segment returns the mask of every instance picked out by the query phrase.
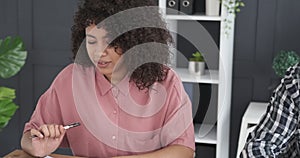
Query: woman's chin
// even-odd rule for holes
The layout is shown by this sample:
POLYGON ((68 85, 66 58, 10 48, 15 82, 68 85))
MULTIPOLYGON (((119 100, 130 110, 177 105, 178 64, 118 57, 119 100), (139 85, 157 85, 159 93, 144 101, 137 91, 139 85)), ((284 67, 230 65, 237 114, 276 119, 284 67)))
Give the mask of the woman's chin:
POLYGON ((112 74, 112 71, 104 68, 101 68, 97 67, 97 69, 101 74, 106 75, 112 74))

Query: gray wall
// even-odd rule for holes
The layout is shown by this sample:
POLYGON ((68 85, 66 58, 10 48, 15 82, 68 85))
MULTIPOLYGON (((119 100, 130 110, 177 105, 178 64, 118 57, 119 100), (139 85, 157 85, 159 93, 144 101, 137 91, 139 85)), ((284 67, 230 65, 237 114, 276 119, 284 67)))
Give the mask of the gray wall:
POLYGON ((24 124, 29 119, 39 97, 47 88, 51 83, 53 79, 56 75, 66 64, 70 63, 72 55, 70 49, 71 28, 73 20, 71 19, 76 8, 77 1, 73 0, 18 0, 0 0, 0 37, 1 39, 9 35, 13 36, 20 35, 24 41, 28 52, 28 57, 25 65, 20 73, 16 76, 10 79, 0 80, 0 85, 12 87, 16 89, 17 95, 17 99, 15 100, 20 107, 17 112, 13 117, 9 124, 0 134, 0 157, 16 148, 20 148, 20 140, 24 124))
MULTIPOLYGON (((55 75, 67 64, 71 62, 70 39, 70 28, 72 24, 72 16, 76 8, 77 1, 71 0, 0 0, 0 39, 8 35, 20 35, 24 40, 29 53, 26 65, 18 75, 8 80, 0 79, 0 85, 16 88, 17 94, 16 102, 21 106, 7 127, 0 134, 0 156, 20 147, 19 142, 24 124, 29 118, 35 106, 37 99, 50 84, 55 75)), ((272 89, 278 82, 278 78, 274 73, 271 67, 272 60, 275 54, 280 50, 294 50, 300 53, 300 48, 299 44, 300 40, 300 0, 245 0, 246 6, 236 19, 233 85, 232 104, 231 127, 231 138, 230 158, 235 156, 241 118, 247 106, 250 101, 268 101, 272 89)), ((213 147, 207 146, 207 150, 214 151, 213 147)), ((201 148, 198 152, 205 152, 201 148)))

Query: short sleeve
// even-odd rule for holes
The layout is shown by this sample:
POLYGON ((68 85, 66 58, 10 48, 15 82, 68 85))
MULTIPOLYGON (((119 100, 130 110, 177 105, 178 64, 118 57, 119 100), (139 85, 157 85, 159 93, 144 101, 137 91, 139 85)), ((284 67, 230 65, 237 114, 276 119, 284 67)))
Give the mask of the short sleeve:
POLYGON ((169 91, 170 98, 169 99, 168 108, 165 121, 166 126, 170 123, 174 122, 174 126, 173 124, 172 127, 168 127, 167 129, 163 130, 163 136, 167 138, 176 138, 171 142, 167 145, 182 145, 190 148, 195 151, 195 141, 194 130, 192 112, 192 105, 190 100, 186 92, 185 91, 181 81, 180 80, 175 74, 173 80, 174 83, 171 88, 168 89, 169 91))
MULTIPOLYGON (((31 129, 36 129, 40 127, 41 125, 46 124, 63 124, 62 118, 59 101, 55 89, 52 87, 50 87, 39 99, 35 109, 29 121, 25 125, 23 132, 24 133, 30 130, 31 129)), ((68 142, 65 136, 60 146, 61 147, 68 147, 68 142)))
POLYGON ((171 145, 182 145, 190 148, 195 151, 195 143, 194 139, 195 141, 194 134, 194 127, 192 123, 186 130, 183 134, 170 144, 171 145))

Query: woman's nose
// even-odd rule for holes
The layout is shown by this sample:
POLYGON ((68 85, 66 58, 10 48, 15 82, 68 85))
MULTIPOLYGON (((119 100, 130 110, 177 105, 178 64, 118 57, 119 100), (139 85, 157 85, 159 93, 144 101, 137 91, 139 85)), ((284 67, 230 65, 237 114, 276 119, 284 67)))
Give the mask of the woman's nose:
POLYGON ((108 53, 106 49, 100 53, 100 57, 107 56, 108 53))
POLYGON ((106 48, 104 48, 101 44, 100 46, 98 45, 97 49, 95 51, 95 56, 99 56, 100 57, 108 55, 107 54, 106 48))

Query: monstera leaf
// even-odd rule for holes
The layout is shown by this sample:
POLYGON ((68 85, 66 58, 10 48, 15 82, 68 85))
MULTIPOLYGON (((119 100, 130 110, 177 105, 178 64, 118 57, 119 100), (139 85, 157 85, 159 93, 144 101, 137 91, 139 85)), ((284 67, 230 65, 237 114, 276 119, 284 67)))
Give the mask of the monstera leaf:
POLYGON ((0 40, 0 77, 3 78, 8 78, 13 76, 18 72, 19 72, 21 68, 25 63, 26 57, 27 57, 27 53, 24 48, 23 42, 22 42, 21 38, 17 37, 16 38, 8 37, 6 39, 2 40, 0 40))
POLYGON ((0 87, 0 130, 6 126, 11 118, 14 114, 18 107, 13 101, 14 98, 15 100, 15 90, 10 88, 2 87, 0 87))
MULTIPOLYGON (((25 64, 25 62, 27 55, 27 51, 25 51, 23 43, 20 37, 11 38, 13 37, 8 37, 3 40, 0 39, 0 78, 2 78, 6 79, 11 77, 18 73, 23 65, 25 64)), ((6 126, 11 118, 14 114, 18 107, 12 100, 16 97, 14 89, 4 87, 0 87, 0 131, 6 126)))

